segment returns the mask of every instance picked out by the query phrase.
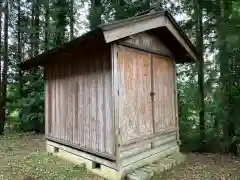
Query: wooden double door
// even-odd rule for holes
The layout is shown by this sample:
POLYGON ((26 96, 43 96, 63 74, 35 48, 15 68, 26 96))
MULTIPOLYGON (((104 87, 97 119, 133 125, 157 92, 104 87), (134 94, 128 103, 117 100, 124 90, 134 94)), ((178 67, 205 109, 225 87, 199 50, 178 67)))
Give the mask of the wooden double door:
POLYGON ((118 114, 120 134, 120 140, 122 144, 127 144, 133 141, 141 141, 143 137, 145 137, 160 133, 171 129, 176 128, 175 91, 175 74, 174 61, 168 58, 155 54, 123 46, 118 46, 117 70, 118 74, 118 114))

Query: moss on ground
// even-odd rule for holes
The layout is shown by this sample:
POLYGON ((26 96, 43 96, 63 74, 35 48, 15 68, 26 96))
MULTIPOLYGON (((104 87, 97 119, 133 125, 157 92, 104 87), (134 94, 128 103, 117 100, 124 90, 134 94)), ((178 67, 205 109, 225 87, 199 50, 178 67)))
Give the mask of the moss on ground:
MULTIPOLYGON (((0 136, 0 180, 99 180, 103 180, 103 178, 95 175, 88 171, 82 166, 77 166, 57 157, 55 157, 45 152, 45 145, 43 135, 9 134, 4 136, 0 136)), ((185 163, 171 170, 159 175, 155 175, 151 180, 214 180, 216 179, 221 180, 240 180, 240 160, 229 155, 207 154, 188 154, 186 163, 185 163)))
POLYGON ((64 160, 47 153, 43 150, 45 146, 43 136, 37 135, 29 136, 25 136, 21 134, 12 134, 0 137, 0 180, 56 180, 64 180, 83 179, 81 180, 104 179, 97 176, 88 171, 82 166, 77 166, 64 160))

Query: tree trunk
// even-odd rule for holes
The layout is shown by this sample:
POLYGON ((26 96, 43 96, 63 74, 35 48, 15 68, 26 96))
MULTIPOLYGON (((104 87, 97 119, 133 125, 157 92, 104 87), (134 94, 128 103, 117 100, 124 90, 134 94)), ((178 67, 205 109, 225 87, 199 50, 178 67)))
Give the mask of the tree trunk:
POLYGON ((103 9, 102 5, 101 0, 91 0, 91 5, 89 15, 89 19, 90 29, 92 30, 96 28, 97 26, 101 24, 102 20, 101 21, 102 9, 103 9))
POLYGON ((3 76, 2 84, 2 88, 1 111, 1 119, 0 130, 0 134, 3 134, 4 132, 4 128, 6 120, 6 111, 7 87, 7 80, 8 62, 8 1, 6 1, 5 8, 4 28, 4 46, 3 63, 3 67, 2 78, 3 76))
POLYGON ((49 36, 48 32, 49 30, 49 0, 46 1, 45 14, 45 25, 44 34, 45 32, 44 37, 44 49, 46 52, 49 48, 49 42, 48 44, 49 38, 48 40, 49 36))
MULTIPOLYGON (((18 3, 18 7, 17 9, 18 13, 17 28, 18 29, 17 32, 17 54, 18 64, 21 63, 22 59, 21 61, 21 53, 22 55, 21 48, 21 0, 18 0, 17 3, 18 3)), ((19 88, 18 86, 19 90, 18 89, 19 93, 19 98, 21 98, 23 93, 22 92, 23 83, 22 80, 22 72, 20 68, 18 66, 18 82, 19 88)), ((22 113, 22 111, 20 111, 19 117, 19 121, 21 121, 22 113)))
POLYGON ((66 23, 67 6, 66 0, 57 0, 56 7, 58 11, 57 14, 57 18, 56 31, 57 29, 56 38, 56 45, 60 45, 64 43, 65 41, 65 33, 67 22, 66 23))
POLYGON ((30 33, 30 47, 31 45, 30 55, 31 59, 34 55, 34 50, 35 44, 34 40, 35 42, 35 36, 34 38, 35 34, 35 31, 33 31, 35 27, 34 28, 35 20, 34 18, 35 14, 35 0, 33 0, 32 3, 31 12, 30 25, 31 29, 32 29, 30 33))
MULTIPOLYGON (((0 92, 2 92, 2 54, 3 50, 2 45, 2 21, 0 21, 0 92)), ((4 12, 0 12, 0 20, 2 20, 2 13, 4 12)), ((0 7, 2 7, 2 0, 0 0, 0 7)), ((0 93, 0 97, 1 99, 1 95, 0 93)))
POLYGON ((74 0, 70 0, 70 39, 72 40, 74 37, 74 0))
POLYGON ((236 130, 233 114, 235 104, 233 91, 234 85, 236 82, 234 75, 232 64, 231 60, 229 56, 230 55, 232 50, 228 47, 227 35, 228 29, 226 22, 227 23, 230 15, 229 12, 231 12, 229 5, 228 6, 229 1, 223 0, 218 0, 217 3, 217 37, 219 53, 218 55, 220 68, 220 83, 222 98, 219 106, 222 108, 223 112, 220 117, 222 117, 223 125, 223 133, 224 139, 228 147, 226 147, 226 152, 230 152, 234 154, 237 154, 237 146, 236 141, 232 140, 235 138, 236 134, 235 130, 236 130))
MULTIPOLYGON (((0 93, 0 134, 1 136, 4 132, 4 120, 3 122, 4 118, 3 112, 4 110, 3 111, 2 99, 3 101, 2 97, 2 93, 0 93)), ((0 57, 0 92, 2 92, 2 56, 1 54, 0 57)), ((2 55, 3 50, 2 47, 2 21, 0 21, 0 51, 2 55)), ((2 13, 4 12, 0 12, 0 20, 2 20, 2 13)), ((2 6, 2 0, 0 0, 0 6, 2 6)))
POLYGON ((127 17, 125 10, 125 7, 124 7, 126 3, 125 0, 114 0, 116 1, 115 6, 115 20, 119 20, 123 19, 127 17))
POLYGON ((39 38, 40 26, 39 22, 40 10, 40 6, 39 2, 40 4, 39 0, 35 0, 35 11, 34 15, 35 13, 34 24, 35 28, 34 39, 35 43, 34 41, 34 56, 37 56, 39 53, 39 38))
POLYGON ((195 0, 195 7, 196 27, 196 44, 197 50, 198 64, 197 62, 198 70, 198 78, 199 98, 199 121, 200 141, 200 151, 203 151, 205 146, 205 128, 204 109, 204 64, 203 51, 204 53, 203 46, 203 25, 202 18, 203 12, 201 2, 200 0, 195 0))

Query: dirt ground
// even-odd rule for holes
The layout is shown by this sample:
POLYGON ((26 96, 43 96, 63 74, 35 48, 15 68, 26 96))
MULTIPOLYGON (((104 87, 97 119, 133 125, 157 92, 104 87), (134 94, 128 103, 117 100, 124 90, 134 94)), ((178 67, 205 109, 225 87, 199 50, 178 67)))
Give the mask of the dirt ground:
MULTIPOLYGON (((77 166, 48 154, 44 150, 44 140, 42 135, 28 135, 14 134, 6 136, 0 136, 0 180, 51 180, 103 180, 103 178, 97 176, 85 170, 85 168, 81 166, 77 166)), ((240 180, 240 159, 235 158, 227 155, 209 154, 187 154, 187 162, 163 174, 157 174, 150 180, 222 180, 240 180)))

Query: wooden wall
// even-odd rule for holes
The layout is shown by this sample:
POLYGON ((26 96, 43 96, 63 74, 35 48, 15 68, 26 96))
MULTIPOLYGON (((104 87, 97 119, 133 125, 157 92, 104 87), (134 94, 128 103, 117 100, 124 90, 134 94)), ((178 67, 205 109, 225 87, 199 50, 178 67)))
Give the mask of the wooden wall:
POLYGON ((111 66, 110 49, 105 49, 99 52, 92 49, 93 51, 79 54, 75 52, 71 55, 66 55, 58 57, 54 60, 51 60, 48 65, 45 65, 45 91, 46 97, 45 101, 46 129, 46 136, 52 138, 65 144, 73 145, 78 148, 94 153, 108 157, 114 156, 113 128, 114 127, 111 106, 112 88, 111 84, 112 80, 111 75, 112 75, 111 66))
MULTIPOLYGON (((175 71, 175 62, 171 59, 146 50, 145 51, 135 48, 114 44, 112 50, 112 61, 110 49, 106 49, 97 51, 102 46, 93 46, 98 47, 85 54, 75 53, 58 57, 45 66, 46 94, 46 135, 51 138, 61 141, 66 145, 72 145, 83 150, 116 160, 118 165, 127 166, 132 162, 141 158, 170 148, 177 149, 177 140, 178 128, 176 116, 175 71)), ((142 33, 126 38, 123 42, 142 47, 159 52, 164 52, 167 56, 171 56, 171 52, 155 37, 146 33, 142 33)))

